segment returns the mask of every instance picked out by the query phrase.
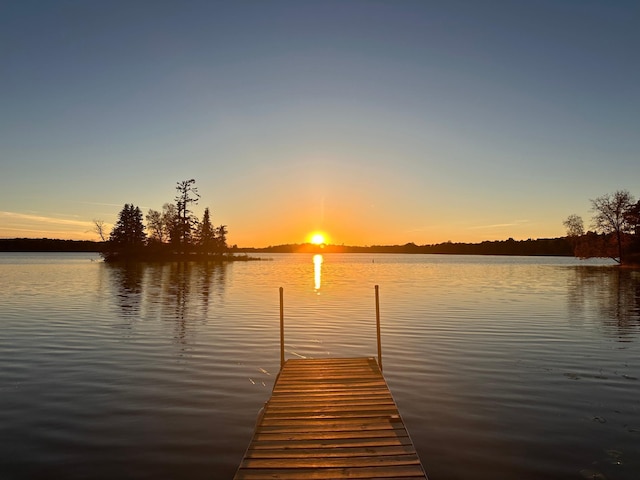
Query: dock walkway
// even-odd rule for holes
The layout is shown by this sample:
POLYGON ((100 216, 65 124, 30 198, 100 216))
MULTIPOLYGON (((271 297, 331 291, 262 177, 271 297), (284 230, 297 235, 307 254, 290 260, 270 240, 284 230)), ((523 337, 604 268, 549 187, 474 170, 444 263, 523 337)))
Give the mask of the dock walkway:
POLYGON ((234 480, 280 479, 379 479, 427 479, 426 475, 375 358, 331 358, 327 359, 290 359, 284 362, 271 396, 259 418, 253 438, 235 475, 234 480))

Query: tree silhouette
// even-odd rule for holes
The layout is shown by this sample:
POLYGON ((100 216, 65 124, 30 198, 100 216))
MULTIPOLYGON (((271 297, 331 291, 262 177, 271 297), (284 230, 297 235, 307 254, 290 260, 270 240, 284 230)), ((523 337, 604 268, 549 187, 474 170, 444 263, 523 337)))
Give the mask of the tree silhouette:
MULTIPOLYGON (((200 197, 193 178, 176 183, 175 203, 165 203, 161 211, 150 209, 146 215, 148 238, 142 221, 143 217, 139 207, 129 204, 125 204, 112 231, 108 241, 101 252, 106 261, 127 260, 163 260, 167 259, 210 260, 228 260, 224 255, 211 256, 212 253, 224 253, 227 249, 227 226, 214 227, 211 221, 210 208, 205 208, 202 223, 193 212, 193 206, 197 204, 200 197)), ((103 228, 103 222, 94 221, 97 227, 103 228)))
POLYGON ((578 237, 584 235, 584 226, 582 218, 576 214, 572 214, 567 217, 563 224, 567 229, 567 235, 570 237, 578 237))
POLYGON ((217 247, 219 251, 223 251, 227 250, 227 243, 226 236, 228 232, 227 230, 227 226, 225 225, 221 225, 216 229, 216 233, 217 247))
POLYGON ((173 244, 179 244, 180 238, 177 217, 178 219, 178 212, 176 206, 170 203, 164 203, 162 213, 161 220, 164 238, 167 241, 173 244))
POLYGON ((100 219, 93 219, 92 222, 94 225, 93 231, 99 236, 101 241, 104 242, 106 241, 106 226, 104 221, 100 219))
POLYGON ((147 224, 147 228, 149 232, 149 240, 155 242, 164 243, 166 239, 162 213, 156 210, 150 209, 149 210, 146 216, 147 224))
POLYGON ((640 254, 640 199, 634 205, 630 207, 626 214, 626 220, 629 228, 629 232, 632 236, 631 247, 633 253, 637 255, 640 254))
POLYGON ((204 211, 203 218, 198 227, 197 234, 197 238, 198 246, 205 252, 211 252, 215 248, 216 244, 216 233, 214 228, 211 223, 210 218, 210 214, 208 206, 204 211))
POLYGON ((563 224, 567 230, 567 240, 571 245, 574 251, 574 256, 580 256, 583 249, 581 247, 581 240, 584 235, 584 224, 582 218, 576 214, 572 214, 567 217, 563 224))
POLYGON ((607 194, 591 200, 592 210, 595 213, 592 219, 594 231, 607 235, 612 234, 615 240, 616 252, 612 257, 620 263, 623 263, 624 247, 624 237, 626 233, 630 233, 630 226, 628 222, 628 212, 633 208, 635 200, 628 190, 620 190, 612 194, 607 194))
POLYGON ((177 213, 176 222, 175 239, 180 246, 184 247, 190 244, 192 239, 192 231, 194 226, 197 225, 197 219, 193 214, 191 207, 192 204, 196 205, 200 197, 197 190, 194 179, 177 182, 176 190, 178 192, 175 198, 177 213))
POLYGON ((129 204, 125 204, 123 208, 118 215, 118 219, 111 233, 109 241, 111 245, 121 248, 128 248, 145 246, 146 234, 144 231, 144 225, 142 221, 142 213, 139 207, 129 204))

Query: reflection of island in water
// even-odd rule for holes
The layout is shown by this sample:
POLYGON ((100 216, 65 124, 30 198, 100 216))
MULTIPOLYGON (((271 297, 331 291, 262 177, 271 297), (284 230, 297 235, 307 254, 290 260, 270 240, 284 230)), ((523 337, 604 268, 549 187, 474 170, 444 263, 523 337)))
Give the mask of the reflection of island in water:
POLYGON ((189 327, 201 323, 206 323, 210 308, 216 301, 221 301, 224 294, 227 264, 223 263, 184 262, 150 263, 137 262, 105 264, 114 289, 122 317, 132 320, 137 319, 154 319, 159 318, 176 322, 174 338, 181 344, 186 344, 189 327))
POLYGON ((627 341, 632 335, 636 335, 640 325, 640 271, 621 268, 585 267, 575 267, 574 275, 569 277, 568 293, 569 301, 569 311, 577 313, 576 318, 587 318, 586 312, 590 311, 595 312, 600 316, 607 333, 615 336, 621 341, 627 341))

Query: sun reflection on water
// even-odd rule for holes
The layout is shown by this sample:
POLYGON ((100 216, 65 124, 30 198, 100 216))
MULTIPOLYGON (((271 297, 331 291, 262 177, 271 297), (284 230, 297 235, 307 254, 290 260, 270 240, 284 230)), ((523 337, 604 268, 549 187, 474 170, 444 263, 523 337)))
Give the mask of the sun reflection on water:
POLYGON ((313 256, 314 270, 314 289, 318 294, 321 286, 321 272, 323 260, 323 256, 321 254, 317 254, 313 256))

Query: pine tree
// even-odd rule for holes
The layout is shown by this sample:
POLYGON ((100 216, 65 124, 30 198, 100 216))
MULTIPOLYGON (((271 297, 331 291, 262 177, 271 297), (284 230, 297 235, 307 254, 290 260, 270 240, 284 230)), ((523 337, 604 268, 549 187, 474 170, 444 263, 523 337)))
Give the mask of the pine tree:
POLYGON ((215 248, 216 242, 216 233, 214 228, 211 223, 210 218, 210 212, 208 207, 205 208, 202 221, 199 225, 197 235, 198 244, 201 249, 205 252, 210 252, 215 248))
POLYGON ((216 230, 216 239, 217 247, 219 251, 227 251, 227 241, 226 236, 228 232, 226 225, 220 225, 216 230))
POLYGON ((123 208, 119 214, 118 219, 110 235, 110 241, 112 245, 127 248, 144 246, 146 238, 145 228, 142 220, 143 216, 140 208, 131 204, 125 204, 123 208))
POLYGON ((197 225, 197 219, 190 208, 190 204, 197 204, 199 197, 197 189, 194 185, 196 181, 193 179, 177 182, 176 189, 178 193, 175 198, 177 211, 176 225, 177 227, 177 243, 183 247, 192 243, 192 231, 194 226, 197 225))

